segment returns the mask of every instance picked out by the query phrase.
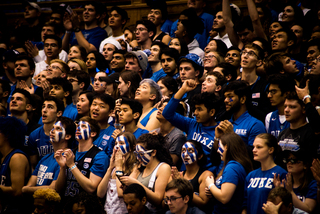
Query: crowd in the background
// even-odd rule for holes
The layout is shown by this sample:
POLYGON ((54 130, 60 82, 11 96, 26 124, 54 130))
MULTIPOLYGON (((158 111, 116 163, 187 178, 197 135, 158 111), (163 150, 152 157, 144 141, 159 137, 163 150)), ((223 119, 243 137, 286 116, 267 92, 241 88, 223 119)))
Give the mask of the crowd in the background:
POLYGON ((106 5, 95 1, 85 3, 82 14, 77 14, 71 7, 64 4, 53 8, 48 21, 44 21, 40 7, 34 2, 24 2, 24 20, 17 20, 12 31, 0 31, 1 70, 0 68, 0 153, 1 160, 0 213, 38 213, 134 214, 165 213, 169 214, 210 213, 255 214, 320 213, 320 4, 316 1, 288 1, 246 0, 247 17, 239 7, 228 0, 224 0, 214 8, 208 7, 205 0, 188 0, 186 8, 175 22, 169 20, 165 0, 148 1, 149 11, 147 18, 128 26, 128 12, 121 7, 114 6, 107 11, 106 5))

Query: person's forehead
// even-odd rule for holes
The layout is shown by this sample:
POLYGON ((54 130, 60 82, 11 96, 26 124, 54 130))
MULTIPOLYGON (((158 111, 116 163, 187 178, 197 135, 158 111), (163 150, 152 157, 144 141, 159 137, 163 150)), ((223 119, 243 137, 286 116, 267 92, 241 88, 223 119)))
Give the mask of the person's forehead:
POLYGON ((222 16, 222 11, 220 11, 216 13, 216 16, 222 16))
POLYGON ((216 80, 218 78, 216 76, 211 74, 212 75, 208 75, 207 74, 206 79, 212 79, 216 80))
POLYGON ((308 51, 311 50, 318 50, 319 52, 319 50, 318 46, 315 45, 313 46, 308 47, 308 51))
POLYGON ((28 65, 28 61, 25 59, 20 59, 22 60, 18 60, 14 63, 17 64, 24 64, 28 65))
POLYGON ((61 18, 61 14, 57 13, 53 13, 52 12, 51 17, 61 18))
POLYGON ((298 105, 299 104, 297 100, 291 99, 286 99, 285 102, 288 106, 289 104, 292 105, 298 105))
POLYGON ((143 24, 136 24, 138 25, 135 27, 140 28, 142 27, 143 28, 148 28, 143 24))
POLYGON ((54 39, 48 38, 46 39, 45 39, 44 43, 52 44, 55 43, 53 44, 58 44, 58 42, 54 39))
POLYGON ((54 101, 50 101, 46 100, 48 101, 44 101, 43 105, 47 105, 45 106, 51 105, 55 107, 56 107, 56 103, 54 101))
POLYGON ((17 92, 13 94, 12 97, 17 97, 24 98, 26 97, 22 94, 18 92, 17 92))
POLYGON ((132 56, 133 57, 129 57, 125 59, 125 60, 129 62, 133 62, 138 64, 138 61, 136 57, 132 56))
POLYGON ((180 63, 179 67, 192 67, 193 69, 193 67, 192 63, 187 61, 184 61, 180 63))
POLYGON ((287 33, 283 31, 281 31, 277 33, 276 32, 276 36, 282 36, 287 37, 287 33))
POLYGON ((95 11, 95 7, 93 5, 89 4, 87 5, 85 5, 85 9, 94 9, 95 11))
POLYGON ((57 62, 52 62, 54 63, 50 63, 50 66, 58 66, 60 69, 61 65, 61 64, 57 62))
POLYGON ((113 55, 114 57, 118 57, 121 56, 119 57, 124 58, 123 54, 118 53, 114 53, 113 55))
POLYGON ((52 26, 43 26, 42 30, 43 29, 49 29, 54 30, 54 27, 52 26))
POLYGON ((161 57, 161 59, 168 59, 169 58, 174 59, 174 58, 168 55, 164 54, 162 54, 161 57))
POLYGON ((269 87, 269 90, 274 89, 280 89, 278 84, 275 84, 271 83, 269 87))
MULTIPOLYGON (((165 192, 166 196, 174 196, 172 195, 179 197, 181 196, 178 191, 178 188, 174 189, 171 189, 165 192)), ((205 104, 201 104, 199 105, 195 105, 195 107, 200 106, 205 104)))
POLYGON ((259 52, 258 51, 252 48, 245 47, 247 48, 243 49, 248 52, 253 51, 255 53, 259 52))
POLYGON ((55 84, 51 84, 51 87, 54 88, 58 88, 62 90, 63 90, 63 89, 62 85, 55 84))
POLYGON ((226 53, 229 54, 227 53, 231 54, 236 53, 238 55, 241 53, 237 50, 230 50, 226 53))
POLYGON ((161 14, 161 10, 158 8, 154 8, 149 11, 157 12, 160 12, 161 14))
POLYGON ((108 105, 108 104, 104 102, 104 101, 99 98, 96 98, 92 101, 99 104, 104 104, 108 105))
POLYGON ((120 15, 121 16, 121 14, 119 14, 117 10, 113 10, 113 12, 112 10, 110 14, 115 15, 120 15))

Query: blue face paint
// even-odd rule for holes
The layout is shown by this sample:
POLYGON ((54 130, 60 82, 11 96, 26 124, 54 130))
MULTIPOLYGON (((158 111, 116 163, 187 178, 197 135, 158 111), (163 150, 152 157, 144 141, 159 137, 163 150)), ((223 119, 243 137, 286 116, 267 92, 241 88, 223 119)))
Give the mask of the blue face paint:
POLYGON ((188 142, 187 142, 183 145, 182 149, 181 156, 184 163, 186 165, 194 163, 196 161, 197 161, 198 156, 197 151, 195 147, 192 143, 188 142))
POLYGON ((142 165, 146 166, 150 161, 151 159, 151 155, 148 154, 154 151, 152 150, 146 150, 143 146, 139 145, 136 145, 136 151, 134 153, 139 161, 140 161, 142 165))
POLYGON ((222 157, 225 150, 225 148, 220 139, 219 144, 218 153, 219 153, 221 157, 222 157))
POLYGON ((51 130, 50 139, 51 142, 59 142, 63 139, 65 138, 66 133, 65 129, 62 124, 61 121, 59 121, 55 123, 53 129, 51 130), (54 135, 53 133, 54 131, 54 135))
POLYGON ((80 121, 76 130, 76 132, 80 132, 80 135, 76 135, 76 139, 81 140, 85 140, 89 139, 91 132, 90 126, 88 122, 84 121, 80 121))
POLYGON ((129 152, 130 148, 127 138, 125 136, 121 135, 120 137, 119 135, 116 139, 116 143, 115 147, 116 149, 120 149, 121 153, 124 155, 129 152), (119 143, 121 142, 125 142, 125 145, 120 145, 119 143))
POLYGON ((230 100, 228 101, 233 102, 233 99, 231 98, 228 99, 230 100))

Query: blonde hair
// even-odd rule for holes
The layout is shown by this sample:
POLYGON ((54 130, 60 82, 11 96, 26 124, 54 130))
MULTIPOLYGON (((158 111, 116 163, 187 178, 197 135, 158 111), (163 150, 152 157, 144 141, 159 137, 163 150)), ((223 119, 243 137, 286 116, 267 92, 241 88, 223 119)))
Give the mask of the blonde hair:
POLYGON ((39 189, 34 192, 33 197, 35 199, 45 199, 47 203, 48 202, 50 203, 52 202, 59 203, 61 200, 61 198, 59 194, 53 189, 47 188, 42 188, 44 189, 39 189))
POLYGON ((71 59, 67 62, 70 62, 71 61, 76 63, 80 66, 81 70, 86 71, 84 72, 88 73, 88 69, 86 64, 83 60, 75 58, 71 59))
POLYGON ((63 60, 58 59, 54 59, 50 61, 50 65, 53 63, 59 63, 62 67, 61 71, 66 74, 69 73, 70 69, 68 65, 67 66, 67 62, 66 64, 63 60))

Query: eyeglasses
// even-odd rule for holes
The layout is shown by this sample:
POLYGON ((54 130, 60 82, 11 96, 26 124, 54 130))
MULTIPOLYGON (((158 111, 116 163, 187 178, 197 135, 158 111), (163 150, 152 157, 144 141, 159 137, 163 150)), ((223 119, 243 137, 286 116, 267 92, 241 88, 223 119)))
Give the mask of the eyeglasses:
POLYGON ((254 57, 255 55, 258 59, 259 58, 257 54, 253 51, 245 51, 245 50, 241 52, 241 55, 246 55, 247 53, 249 57, 254 57))
POLYGON ((166 205, 168 205, 168 201, 170 201, 170 203, 172 203, 176 201, 177 199, 182 198, 184 197, 172 197, 170 198, 164 198, 163 200, 166 205))
POLYGON ((204 60, 212 59, 213 57, 217 59, 218 60, 216 56, 214 55, 208 55, 204 57, 204 60))
POLYGON ((58 69, 63 72, 61 68, 57 66, 52 65, 54 66, 52 66, 50 65, 46 67, 47 69, 45 70, 48 70, 50 68, 56 70, 58 69))
POLYGON ((149 29, 145 28, 136 28, 134 31, 134 33, 139 32, 137 31, 141 32, 149 29))
POLYGON ((283 163, 287 164, 288 163, 294 164, 298 163, 302 162, 301 161, 297 159, 294 159, 290 158, 292 159, 286 158, 284 158, 283 161, 283 163))
POLYGON ((270 92, 273 96, 274 95, 276 94, 278 90, 272 89, 274 90, 267 90, 266 92, 267 96, 270 92))
POLYGON ((141 156, 142 157, 146 154, 153 152, 153 150, 148 150, 146 151, 134 151, 134 153, 136 157, 141 156))
POLYGON ((68 79, 68 80, 70 83, 77 82, 79 81, 75 79, 68 79))

